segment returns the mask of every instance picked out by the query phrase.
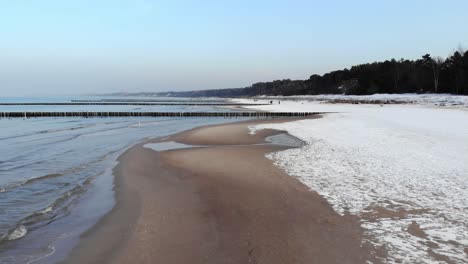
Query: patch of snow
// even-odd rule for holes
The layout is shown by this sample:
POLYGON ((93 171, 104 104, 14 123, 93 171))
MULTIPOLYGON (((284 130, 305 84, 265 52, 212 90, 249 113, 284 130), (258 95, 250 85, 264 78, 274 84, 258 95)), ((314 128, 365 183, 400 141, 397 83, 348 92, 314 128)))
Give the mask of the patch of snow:
POLYGON ((379 247, 384 246, 388 252, 387 263, 439 263, 427 253, 429 249, 438 254, 449 257, 454 263, 468 263, 468 256, 464 251, 468 246, 468 113, 465 109, 450 109, 432 108, 415 105, 372 105, 328 104, 306 101, 282 101, 273 105, 249 107, 268 111, 294 111, 331 112, 320 119, 311 119, 279 124, 265 124, 251 127, 251 132, 261 129, 277 129, 285 131, 307 143, 305 147, 268 154, 267 156, 291 175, 297 177, 305 184, 325 197, 339 214, 349 213, 360 216, 365 233, 367 242, 379 247), (408 228, 414 220, 424 232, 424 236, 417 236, 408 232, 408 228), (381 207, 386 210, 387 214, 380 212, 381 207))

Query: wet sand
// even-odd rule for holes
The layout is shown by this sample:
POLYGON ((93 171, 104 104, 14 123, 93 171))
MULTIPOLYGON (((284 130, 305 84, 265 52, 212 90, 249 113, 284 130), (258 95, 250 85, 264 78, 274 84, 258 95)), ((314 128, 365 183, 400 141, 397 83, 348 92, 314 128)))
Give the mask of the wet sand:
POLYGON ((361 245, 361 230, 356 218, 339 216, 323 198, 273 165, 264 155, 269 152, 282 150, 286 147, 271 145, 254 145, 263 142, 266 137, 280 132, 271 130, 260 131, 255 135, 249 135, 247 127, 259 121, 250 121, 224 125, 203 127, 181 133, 164 140, 197 145, 209 145, 209 147, 194 148, 159 152, 146 148, 141 144, 132 147, 119 158, 119 165, 113 170, 116 177, 116 207, 85 235, 65 263, 271 263, 365 263, 367 252, 361 245))

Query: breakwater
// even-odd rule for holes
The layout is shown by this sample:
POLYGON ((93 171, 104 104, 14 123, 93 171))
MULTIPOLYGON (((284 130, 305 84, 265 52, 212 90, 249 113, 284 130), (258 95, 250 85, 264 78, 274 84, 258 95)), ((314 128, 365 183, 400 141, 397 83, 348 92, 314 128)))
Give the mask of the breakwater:
POLYGON ((82 117, 86 118, 97 117, 257 117, 261 118, 276 117, 306 117, 320 114, 320 112, 88 112, 82 111, 80 112, 0 112, 0 118, 26 118, 49 117, 82 117))

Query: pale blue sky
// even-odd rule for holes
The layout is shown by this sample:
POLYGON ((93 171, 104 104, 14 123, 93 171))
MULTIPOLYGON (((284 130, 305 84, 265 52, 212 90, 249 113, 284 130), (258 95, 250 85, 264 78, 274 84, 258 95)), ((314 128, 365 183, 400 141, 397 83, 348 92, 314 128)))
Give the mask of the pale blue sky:
POLYGON ((142 91, 182 90, 248 86, 255 82, 286 78, 305 79, 315 72, 320 74, 362 63, 401 57, 415 59, 426 53, 445 57, 460 45, 468 45, 468 0, 415 0, 293 1, 260 0, 210 1, 91 0, 0 0, 0 95, 34 95, 60 93, 64 94, 119 91, 142 91))

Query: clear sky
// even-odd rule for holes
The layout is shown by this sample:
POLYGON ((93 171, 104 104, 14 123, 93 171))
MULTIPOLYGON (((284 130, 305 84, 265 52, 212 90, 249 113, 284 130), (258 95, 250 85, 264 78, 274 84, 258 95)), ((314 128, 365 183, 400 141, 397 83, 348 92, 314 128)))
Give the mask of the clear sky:
POLYGON ((133 92, 244 87, 256 82, 287 78, 294 79, 306 79, 313 73, 323 73, 357 64, 394 58, 415 59, 426 53, 445 57, 459 46, 468 47, 468 0, 358 0, 286 1, 264 0, 203 1, 99 0, 0 0, 0 96, 66 94, 121 91, 133 92))

